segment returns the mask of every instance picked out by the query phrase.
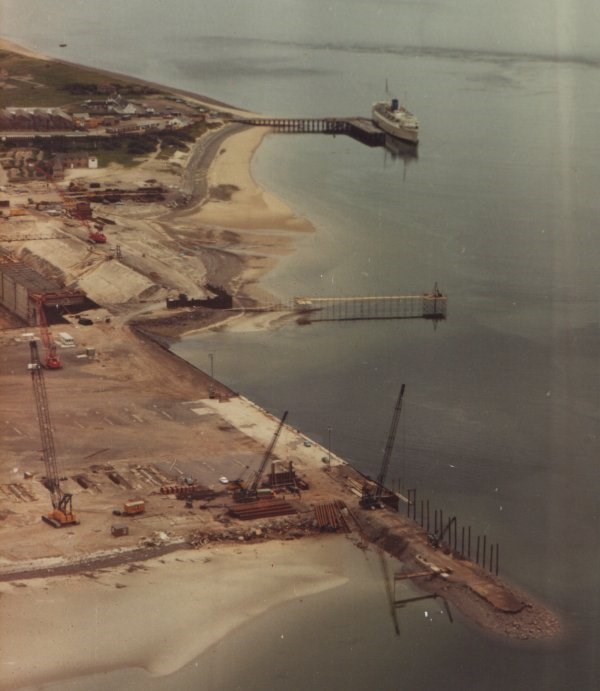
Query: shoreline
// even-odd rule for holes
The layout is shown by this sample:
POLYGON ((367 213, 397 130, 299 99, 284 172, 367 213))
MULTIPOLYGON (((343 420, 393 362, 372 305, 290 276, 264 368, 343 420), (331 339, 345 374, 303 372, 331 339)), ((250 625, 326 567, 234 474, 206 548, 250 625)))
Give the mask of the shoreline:
MULTIPOLYGON (((29 604, 32 594, 44 590, 53 602, 65 592, 87 590, 87 583, 98 584, 102 592, 118 592, 121 602, 128 585, 140 587, 124 580, 137 573, 141 579, 158 564, 171 566, 161 582, 164 588, 170 587, 174 572, 188 588, 192 580, 198 582, 197 576, 188 578, 181 572, 182 564, 189 560, 199 566, 216 551, 225 550, 238 566, 242 574, 247 567, 236 559, 265 548, 273 558, 281 558, 288 574, 289 559, 281 554, 281 549, 290 547, 296 557, 302 561, 303 570, 288 582, 289 587, 282 586, 278 596, 264 608, 250 612, 243 607, 244 596, 236 606, 245 612, 241 617, 219 610, 226 623, 209 635, 203 630, 200 644, 193 628, 187 630, 187 638, 177 644, 186 652, 175 655, 163 654, 153 638, 158 627, 148 622, 138 630, 136 648, 126 656, 122 650, 115 651, 112 633, 96 629, 93 634, 102 638, 94 662, 86 664, 85 652, 72 640, 69 645, 70 653, 58 671, 55 653, 46 641, 38 658, 45 660, 46 669, 55 681, 120 668, 140 667, 153 675, 167 675, 179 670, 235 629, 271 608, 342 584, 345 580, 330 582, 327 574, 323 574, 311 545, 330 545, 329 540, 349 540, 345 536, 314 536, 283 542, 277 538, 243 544, 232 542, 220 544, 209 543, 194 549, 183 543, 150 548, 144 553, 136 550, 106 557, 108 561, 89 559, 57 566, 41 563, 37 572, 21 573, 13 570, 0 580, 0 602, 5 616, 18 609, 24 622, 8 650, 9 654, 27 642, 27 650, 37 651, 38 643, 25 633, 28 617, 49 617, 49 610, 42 607, 39 600, 33 615, 29 604), (314 585, 299 586, 297 579, 314 585), (64 664, 71 670, 66 676, 64 664)), ((554 646, 565 638, 565 628, 550 620, 548 632, 539 627, 540 617, 547 609, 516 589, 509 587, 529 602, 524 613, 532 623, 527 636, 513 615, 494 612, 484 605, 484 600, 460 586, 456 588, 449 582, 415 582, 415 586, 424 592, 438 593, 460 612, 463 619, 484 634, 505 642, 510 640, 554 646)), ((255 421, 265 416, 275 419, 253 402, 235 395, 227 405, 218 400, 205 402, 220 414, 226 422, 259 437, 263 445, 270 437, 269 429, 258 428, 255 421)), ((421 570, 413 548, 409 550, 403 538, 391 542, 385 527, 376 522, 372 525, 363 525, 370 535, 361 534, 360 539, 396 557, 411 569, 421 570)), ((256 575, 259 592, 263 592, 264 582, 271 574, 267 564, 256 575)), ((182 371, 198 369, 179 358, 163 345, 167 358, 179 360, 182 371)), ((316 463, 325 450, 313 444, 313 448, 300 450, 314 455, 316 463)), ((349 541, 349 548, 359 560, 357 536, 349 541)), ((85 616, 85 607, 80 600, 72 605, 79 616, 85 616)), ((117 627, 126 626, 116 612, 112 620, 117 627)), ((24 683, 36 683, 37 677, 23 676, 24 683)), ((215 579, 199 582, 205 591, 215 579)), ((173 616, 173 600, 160 606, 169 606, 169 616, 173 616)), ((294 443, 299 432, 290 431, 294 443)), ((341 466, 346 465, 342 459, 334 459, 341 466)), ((50 681, 50 677, 42 676, 43 681, 50 681)), ((42 649, 43 636, 38 645, 42 649)), ((281 444, 286 445, 285 434, 281 444)))
POLYGON ((276 236, 282 230, 292 230, 302 232, 314 232, 314 226, 308 219, 298 216, 288 204, 261 186, 256 180, 252 172, 252 161, 264 139, 271 131, 267 128, 253 127, 229 136, 222 147, 209 166, 208 173, 209 187, 216 188, 227 185, 236 188, 231 197, 231 208, 226 202, 210 197, 201 204, 197 216, 198 220, 205 225, 220 228, 262 231, 276 236))
POLYGON ((53 59, 39 52, 27 48, 11 40, 0 35, 0 50, 16 53, 28 57, 44 60, 49 60, 53 59))
MULTIPOLYGON (((254 130, 251 135, 243 133, 232 135, 209 165, 209 180, 213 186, 232 184, 240 188, 232 196, 231 201, 207 200, 178 214, 162 214, 162 216, 173 216, 176 224, 170 233, 179 237, 183 236, 191 242, 197 241, 199 233, 212 234, 220 243, 228 234, 236 236, 230 238, 232 255, 230 259, 231 281, 233 287, 243 295, 255 299, 260 299, 264 294, 259 281, 282 254, 293 251, 296 233, 314 232, 314 228, 307 219, 298 218, 292 210, 257 184, 251 173, 252 158, 267 132, 254 130)), ((120 657, 109 647, 105 649, 108 659, 118 661, 111 666, 141 666, 147 669, 148 661, 157 656, 161 659, 150 672, 155 674, 170 673, 189 661, 192 647, 197 657, 196 640, 193 644, 181 643, 186 649, 186 654, 177 659, 161 657, 161 647, 153 647, 146 639, 144 647, 143 635, 140 631, 141 640, 134 653, 128 650, 129 658, 120 657)), ((248 421, 235 407, 243 400, 241 396, 231 408, 217 401, 213 405, 219 416, 237 429, 243 429, 250 436, 254 436, 263 445, 269 438, 269 431, 250 429, 255 426, 254 418, 248 421)), ((25 589, 7 583, 3 593, 3 602, 11 607, 21 594, 27 594, 25 589)), ((106 578, 110 587, 122 594, 127 590, 111 580, 125 575, 119 572, 119 566, 112 565, 107 575, 102 573, 100 579, 106 578)), ((238 606, 243 613, 237 625, 249 620, 260 612, 246 607, 248 600, 241 595, 238 606)), ((493 623, 473 610, 470 618, 487 631, 494 631, 493 623)), ((309 582, 312 577, 308 572, 313 567, 318 571, 319 567, 310 561, 312 552, 309 548, 305 554, 306 561, 301 564, 307 571, 301 571, 309 582)), ((125 313, 122 318, 125 329, 127 324, 139 330, 140 326, 146 339, 149 335, 143 331, 144 320, 133 326, 131 313, 125 313)), ((159 320, 171 316, 156 310, 156 305, 147 305, 146 309, 152 318, 159 320)), ((60 577, 53 583, 50 592, 60 590, 63 578, 77 578, 78 582, 87 577, 81 573, 76 576, 60 577)), ((179 549, 165 561, 173 566, 173 562, 178 561, 176 573, 180 566, 178 554, 188 555, 188 551, 179 549)), ((180 371, 183 376, 194 367, 184 360, 172 369, 180 371)), ((286 543, 273 540, 266 543, 277 553, 286 549, 286 543)), ((256 328, 254 316, 240 317, 247 328, 256 328)), ((197 330, 181 331, 181 324, 175 324, 171 335, 183 335, 197 330)), ((207 275, 218 275, 222 265, 217 264, 212 268, 207 269, 207 275)), ((56 671, 56 662, 48 653, 45 659, 47 665, 56 671)), ((178 358, 163 342, 151 336, 173 358, 178 358)), ((247 555, 239 554, 242 558, 236 567, 242 573, 247 555)), ((210 250, 205 247, 198 250, 204 263, 210 250)), ((257 419, 269 415, 249 401, 256 409, 257 419)), ((375 524, 373 534, 381 535, 382 525, 375 524)), ((399 558, 404 554, 405 545, 398 543, 399 558)), ((214 328, 224 323, 219 322, 199 328, 214 328)), ((252 551, 253 545, 245 545, 241 552, 252 551)), ((286 597, 282 594, 282 602, 290 600, 288 588, 286 597)), ((168 588, 169 573, 163 584, 163 588, 168 588)), ((26 632, 23 624, 20 630, 25 641, 26 632)), ((142 566, 138 574, 143 582, 144 574, 142 566)), ((262 573, 256 579, 263 588, 262 573)), ((170 224, 159 217, 153 221, 170 224)), ((110 636, 110 632, 103 629, 102 636, 110 636)), ((204 556, 205 551, 200 549, 198 559, 204 556)), ((81 612, 85 611, 85 604, 81 603, 81 612)), ((207 587, 219 578, 208 581, 207 587)), ((211 251, 225 253, 221 248, 211 251)), ((323 454, 315 447, 314 452, 323 454)), ((324 538, 315 538, 317 543, 324 538)), ((510 636, 510 632, 504 632, 505 636, 510 636)), ((38 643, 42 647, 43 637, 38 643)), ((226 630, 220 636, 228 635, 226 630)), ((169 89, 173 94, 178 90, 169 89)), ((293 544, 303 544, 303 540, 293 544)), ((463 596, 473 597, 472 593, 463 596)))
MULTIPOLYGON (((316 232, 311 220, 300 215, 284 201, 259 184, 252 175, 252 160, 270 129, 255 127, 227 134, 222 146, 206 160, 203 155, 196 161, 195 149, 201 147, 205 136, 195 141, 183 162, 178 161, 176 165, 190 170, 191 175, 197 174, 198 168, 206 168, 207 186, 206 197, 176 211, 160 212, 148 219, 150 223, 163 226, 167 235, 190 241, 193 246, 199 246, 198 254, 209 284, 224 276, 229 288, 235 293, 239 292, 253 301, 273 302, 273 296, 261 286, 261 278, 276 265, 280 256, 294 252, 296 235, 316 232), (225 202, 213 191, 224 187, 234 190, 225 202)), ((185 95, 197 102, 218 105, 233 112, 250 112, 196 93, 181 90, 121 73, 107 71, 47 56, 16 44, 0 36, 0 49, 53 63, 61 63, 153 87, 175 94, 185 95)), ((125 169, 84 171, 78 169, 68 172, 68 181, 93 175, 95 180, 105 175, 109 179, 134 177, 142 181, 146 165, 142 164, 131 170, 125 169)), ((150 166, 148 175, 158 173, 150 166)))
POLYGON ((149 80, 119 72, 98 68, 88 65, 46 55, 36 50, 25 47, 11 40, 0 35, 0 50, 4 50, 22 55, 26 57, 67 65, 90 70, 100 74, 136 83, 150 86, 171 93, 186 96, 207 104, 226 108, 240 113, 249 114, 251 111, 193 92, 168 86, 157 82, 153 82, 149 80))
POLYGON ((12 623, 9 631, 0 631, 0 645, 4 660, 16 659, 20 650, 27 650, 36 664, 20 670, 4 663, 0 689, 11 689, 104 673, 119 668, 140 668, 152 676, 164 677, 177 672, 242 625, 273 608, 348 583, 348 578, 335 562, 350 549, 342 537, 332 537, 325 549, 322 538, 289 542, 268 542, 241 547, 230 545, 195 551, 178 551, 139 563, 68 576, 46 577, 24 583, 0 583, 0 596, 4 601, 4 614, 12 623), (36 625, 41 610, 50 621, 60 621, 69 610, 69 628, 62 627, 60 639, 49 642, 44 628, 36 625), (83 633, 90 630, 88 607, 92 601, 96 612, 102 611, 102 616, 92 628, 93 646, 83 633), (32 598, 38 603, 36 608, 29 604, 32 598), (110 621, 110 626, 102 626, 101 621, 110 621))

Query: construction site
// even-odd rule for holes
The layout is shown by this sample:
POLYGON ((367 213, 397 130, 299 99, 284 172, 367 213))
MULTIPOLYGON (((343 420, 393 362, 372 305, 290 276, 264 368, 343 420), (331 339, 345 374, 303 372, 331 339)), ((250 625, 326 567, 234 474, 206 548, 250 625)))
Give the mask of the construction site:
MULTIPOLYGON (((218 327, 231 318, 262 319, 260 305, 267 303, 257 281, 293 244, 294 236, 312 229, 256 188, 248 173, 249 162, 264 133, 238 124, 226 124, 204 136, 187 156, 178 151, 167 161, 151 154, 136 166, 67 171, 61 183, 46 175, 17 185, 0 178, 3 217, 0 223, 0 396, 3 448, 0 466, 0 581, 86 572, 144 560, 178 550, 202 549, 216 543, 234 545, 344 533, 360 549, 374 547, 402 560, 407 577, 429 594, 441 597, 483 627, 512 638, 551 637, 560 629, 556 616, 501 580, 496 558, 471 554, 470 543, 458 546, 456 517, 429 519, 429 505, 389 489, 388 473, 405 390, 402 383, 394 411, 381 411, 391 422, 377 478, 368 478, 293 427, 293 408, 271 415, 213 377, 175 356, 167 345, 189 329, 218 327), (265 235, 257 231, 267 223, 282 230, 265 235), (221 174, 211 167, 218 154, 221 174), (241 173, 230 162, 243 160, 241 173)), ((376 299, 328 299, 323 319, 446 317, 446 298, 435 287, 433 294, 376 299)), ((302 298, 301 312, 322 309, 315 298, 302 298)), ((296 310, 276 311, 266 319, 297 318, 296 310)))
POLYGON ((441 596, 480 624, 509 636, 530 637, 543 619, 550 630, 554 618, 498 579, 490 561, 486 569, 452 545, 452 525, 426 528, 416 515, 416 502, 389 490, 385 485, 405 388, 401 386, 377 479, 369 479, 286 423, 287 411, 278 419, 171 354, 157 343, 109 320, 71 328, 75 342, 38 338, 32 332, 2 331, 2 378, 3 460, 1 475, 2 506, 0 528, 3 544, 0 579, 13 582, 22 578, 75 573, 139 561, 176 550, 201 549, 211 545, 300 539, 305 536, 343 534, 365 550, 370 543, 404 561, 404 578, 410 578, 426 592, 441 596))
MULTIPOLYGON (((499 579, 490 559, 486 569, 455 548, 441 520, 434 530, 415 520, 416 503, 387 489, 387 473, 405 389, 401 387, 379 475, 372 481, 286 423, 287 411, 279 420, 172 354, 151 336, 153 324, 172 317, 173 310, 154 306, 147 318, 119 314, 120 309, 99 307, 81 289, 39 280, 32 269, 7 257, 2 265, 3 305, 25 325, 1 331, 2 376, 3 462, 0 471, 2 553, 0 579, 10 580, 52 573, 71 573, 143 559, 179 549, 200 548, 217 543, 234 544, 344 532, 361 547, 373 543, 412 567, 416 583, 449 599, 470 616, 509 635, 529 636, 540 616, 499 579), (514 629, 515 616, 522 623, 514 629)), ((186 311, 183 319, 215 319, 215 310, 186 311)))
POLYGON ((304 446, 300 434, 285 433, 281 444, 286 460, 283 470, 273 448, 284 424, 273 421, 274 434, 265 451, 260 441, 241 432, 219 417, 219 406, 226 406, 232 393, 203 374, 187 367, 156 345, 129 332, 124 341, 114 339, 116 328, 110 321, 96 325, 83 344, 65 334, 59 345, 50 336, 40 340, 31 332, 3 332, 3 393, 2 400, 5 416, 2 527, 9 534, 29 535, 29 540, 5 540, 4 558, 29 559, 38 535, 43 557, 61 555, 66 547, 73 557, 111 546, 113 524, 132 519, 118 545, 134 546, 159 531, 181 539, 200 524, 218 533, 224 521, 279 515, 297 515, 309 511, 297 498, 310 484, 303 478, 318 450, 304 446), (70 531, 66 545, 63 531, 39 534, 40 519, 55 527, 70 531), (131 513, 122 507, 129 501, 142 501, 143 510, 131 513), (143 375, 160 365, 163 393, 155 375, 143 375))

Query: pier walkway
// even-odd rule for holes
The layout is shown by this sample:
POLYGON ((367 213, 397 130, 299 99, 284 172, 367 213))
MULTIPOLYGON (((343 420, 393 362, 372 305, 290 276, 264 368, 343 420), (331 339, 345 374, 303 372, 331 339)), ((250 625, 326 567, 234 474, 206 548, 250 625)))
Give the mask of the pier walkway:
POLYGON ((416 295, 377 296, 361 297, 303 297, 294 299, 294 311, 304 316, 307 321, 325 321, 414 318, 445 319, 447 311, 447 296, 442 295, 436 288, 435 292, 416 295))
POLYGON ((447 296, 441 293, 436 286, 432 292, 419 294, 383 296, 323 297, 296 297, 285 303, 245 306, 240 305, 232 307, 232 311, 247 312, 295 312, 303 324, 319 321, 373 320, 380 319, 410 319, 421 318, 437 320, 445 319, 447 314, 447 296))
POLYGON ((380 146, 385 144, 385 133, 369 119, 360 117, 292 118, 266 117, 255 117, 251 118, 234 118, 235 121, 245 125, 271 127, 275 132, 288 133, 317 133, 333 135, 344 134, 371 146, 380 146))

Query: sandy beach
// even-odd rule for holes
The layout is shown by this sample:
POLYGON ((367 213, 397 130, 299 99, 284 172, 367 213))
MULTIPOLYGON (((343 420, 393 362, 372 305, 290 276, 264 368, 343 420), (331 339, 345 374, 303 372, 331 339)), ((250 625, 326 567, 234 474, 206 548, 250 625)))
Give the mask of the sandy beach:
POLYGON ((0 36, 0 50, 8 51, 29 57, 45 60, 49 58, 40 53, 35 52, 26 48, 7 39, 0 36))
POLYGON ((229 139, 216 157, 209 171, 209 186, 214 187, 222 185, 229 185, 237 188, 232 197, 232 204, 210 199, 203 205, 197 216, 198 222, 208 225, 248 230, 261 230, 279 234, 284 230, 310 232, 315 229, 307 219, 297 217, 291 209, 280 199, 258 186, 251 173, 251 163, 253 155, 269 130, 257 127, 249 129, 229 139))
MULTIPOLYGON (((228 138, 211 164, 208 173, 209 198, 186 212, 179 223, 174 219, 182 234, 190 234, 201 242, 205 239, 231 248, 231 254, 220 253, 216 271, 212 268, 215 257, 205 250, 204 256, 209 282, 222 283, 223 279, 229 277, 227 287, 260 303, 271 303, 274 298, 260 287, 260 279, 273 268, 280 257, 294 251, 295 238, 315 230, 310 221, 297 215, 287 204, 258 185, 251 173, 252 161, 254 154, 269 131, 262 128, 250 128, 228 138), (225 200, 219 198, 215 191, 220 189, 231 190, 231 196, 225 200)), ((168 222, 173 227, 173 218, 168 222)))
MULTIPOLYGON (((272 435, 277 421, 268 413, 155 346, 132 336, 130 320, 169 319, 164 298, 179 292, 204 297, 206 282, 224 285, 237 299, 264 302, 274 299, 260 288, 260 279, 287 253, 293 252, 296 239, 315 230, 310 222, 257 184, 251 173, 252 157, 268 131, 257 128, 238 131, 224 139, 206 171, 192 167, 191 174, 206 175, 208 197, 178 209, 128 203, 102 211, 110 220, 110 245, 118 245, 124 258, 119 262, 104 249, 85 245, 73 230, 42 216, 22 222, 14 230, 25 238, 11 249, 42 256, 106 310, 90 332, 71 322, 79 347, 94 348, 99 357, 84 365, 75 361, 52 383, 53 409, 60 425, 78 429, 61 448, 67 468, 101 461, 126 474, 134 463, 176 461, 186 473, 201 476, 206 484, 217 485, 227 462, 255 464, 272 435), (32 231, 63 235, 50 241, 25 239, 32 231), (75 412, 68 402, 73 397, 79 402, 75 412)), ((0 584, 0 689, 5 690, 120 668, 140 667, 152 675, 168 675, 181 668, 241 624, 282 603, 346 583, 355 547, 347 539, 329 537, 288 541, 272 540, 259 544, 207 546, 198 551, 182 550, 148 561, 58 577, 8 580, 0 584)), ((75 530, 46 532, 40 541, 39 506, 12 505, 0 526, 4 549, 0 566, 12 574, 20 563, 51 558, 77 560, 114 544, 108 533, 114 498, 107 493, 108 480, 99 492, 84 490, 70 482, 83 524, 75 530)), ((2 469, 4 482, 11 482, 31 461, 31 440, 36 438, 35 421, 18 409, 31 404, 22 392, 18 354, 9 355, 10 369, 4 372, 0 411, 9 429, 2 469)), ((206 511, 193 514, 140 483, 152 509, 118 545, 130 548, 168 522, 170 540, 183 539, 202 521, 215 523, 206 511)), ((306 440, 299 431, 287 427, 281 441, 281 454, 316 477, 315 497, 339 495, 357 504, 356 493, 323 471, 324 448, 306 440)), ((179 154, 166 163, 152 156, 132 170, 113 166, 93 172, 94 181, 136 185, 151 177, 176 186, 196 152, 206 143, 200 138, 186 157, 179 154)), ((172 338, 203 325, 208 317, 186 313, 160 334, 172 338)), ((234 316, 236 331, 269 328, 273 317, 234 316)), ((0 48, 39 57, 5 41, 0 41, 0 48)), ((8 350, 21 347, 10 334, 1 345, 8 350)), ((91 174, 68 171, 66 183, 91 174)), ((332 467, 339 472, 346 463, 333 456, 332 467)), ((549 636, 557 632, 558 622, 548 623, 549 636)), ((34 501, 45 501, 42 487, 34 501)))
MULTIPOLYGON (((177 152, 167 161, 151 155, 132 168, 113 165, 95 170, 75 169, 66 171, 64 183, 93 180, 107 186, 142 186, 150 177, 171 188, 187 188, 194 175, 205 182, 208 194, 178 209, 165 211, 164 206, 149 204, 141 207, 129 203, 103 210, 104 215, 114 221, 109 240, 112 245, 118 244, 128 261, 109 264, 99 250, 70 242, 67 236, 63 242, 24 242, 19 250, 42 254, 65 275, 67 281, 76 281, 96 303, 103 305, 123 305, 132 300, 159 303, 169 294, 184 292, 192 296, 205 296, 205 283, 213 283, 258 301, 270 302, 274 298, 259 287, 259 281, 275 264, 278 258, 293 251, 295 238, 314 229, 310 221, 297 215, 287 204, 258 185, 251 173, 252 157, 269 131, 265 128, 248 128, 224 133, 223 143, 215 153, 205 153, 206 137, 199 139, 187 153, 177 152), (145 243, 138 242, 143 235, 145 243)), ((24 218, 15 230, 24 237, 40 234, 55 238, 59 224, 45 216, 34 218, 24 218)), ((38 59, 49 60, 45 56, 21 47, 5 39, 0 39, 0 48, 38 59)), ((186 100, 204 105, 215 103, 210 98, 186 92, 186 100)), ((23 199, 7 190, 9 202, 18 204, 23 199)), ((71 228, 69 232, 83 239, 81 229, 71 228)), ((238 109, 227 107, 228 112, 237 113, 238 109)), ((170 88, 171 93, 184 93, 170 88)))
POLYGON ((354 549, 343 537, 325 540, 317 539, 288 542, 273 542, 241 547, 232 546, 175 553, 139 564, 67 577, 38 579, 0 584, 0 600, 3 626, 0 630, 0 689, 6 690, 122 668, 140 668, 154 676, 166 676, 181 668, 237 627, 271 608, 293 599, 299 600, 312 594, 344 584, 348 579, 345 567, 354 549))
MULTIPOLYGON (((152 560, 65 576, 4 581, 0 586, 0 689, 12 689, 121 668, 140 667, 152 675, 167 675, 184 666, 238 626, 270 608, 346 582, 343 565, 353 547, 343 537, 325 542, 316 539, 297 542, 270 541, 250 546, 226 545, 196 552, 186 549, 152 560), (68 626, 55 627, 69 610, 68 626)), ((22 241, 21 250, 39 253, 81 286, 97 303, 110 306, 114 316, 110 327, 102 327, 111 343, 115 329, 122 330, 132 315, 159 313, 167 292, 147 276, 160 273, 162 284, 191 295, 201 295, 206 281, 224 281, 233 292, 268 299, 256 284, 281 255, 292 251, 295 234, 314 231, 311 224, 257 184, 251 174, 251 159, 268 131, 254 127, 229 136, 207 170, 208 198, 175 212, 151 205, 141 208, 127 205, 104 212, 114 223, 110 235, 130 261, 108 263, 100 252, 66 238, 57 242, 22 241), (188 250, 184 256, 171 250, 173 237, 188 250), (230 191, 225 200, 210 191, 225 187, 230 191)), ((97 552, 99 545, 75 539, 66 547, 62 531, 50 533, 44 546, 38 545, 34 553, 27 546, 39 530, 39 523, 22 515, 20 543, 24 548, 4 550, 1 568, 9 574, 21 568, 55 568, 97 552)), ((205 424, 201 409, 247 433, 260 449, 271 437, 277 421, 244 398, 229 405, 205 399, 195 404, 199 425, 205 424)), ((68 171, 66 181, 92 178, 107 184, 135 185, 152 176, 174 186, 193 153, 186 157, 178 155, 167 165, 151 157, 131 170, 115 166, 95 171, 68 171)), ((293 451, 298 465, 322 469, 323 448, 304 446, 301 433, 289 430, 281 444, 293 451)), ((25 237, 34 229, 51 237, 62 231, 60 222, 38 217, 14 229, 25 237)), ((185 537, 191 526, 171 520, 170 541, 185 537)), ((45 58, 1 38, 0 48, 35 58, 45 58)), ((140 535, 119 544, 121 550, 134 547, 140 535)), ((89 525, 97 520, 83 509, 82 520, 89 525)), ((170 448, 185 463, 185 449, 170 448)), ((111 349, 92 338, 106 355, 111 349)), ((12 458, 19 467, 18 453, 12 458)), ((9 402, 1 395, 0 405, 9 402)))

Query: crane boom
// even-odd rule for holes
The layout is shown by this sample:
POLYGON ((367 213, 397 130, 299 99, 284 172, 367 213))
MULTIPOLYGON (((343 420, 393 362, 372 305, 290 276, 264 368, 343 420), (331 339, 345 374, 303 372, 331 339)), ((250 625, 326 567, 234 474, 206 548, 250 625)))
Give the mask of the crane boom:
POLYGON ((406 384, 402 384, 394 412, 383 456, 380 472, 377 478, 377 483, 376 498, 380 499, 384 489, 389 464, 395 441, 396 433, 402 407, 402 402, 406 384))
POLYGON ((62 365, 57 352, 56 344, 49 329, 44 309, 44 300, 43 295, 35 295, 35 300, 37 316, 45 352, 44 366, 48 369, 60 369, 62 365))
POLYGON ((50 514, 42 516, 43 520, 55 527, 61 527, 78 523, 72 512, 72 494, 63 493, 61 489, 49 408, 47 393, 42 365, 40 359, 36 341, 32 340, 30 344, 30 360, 29 369, 31 373, 34 395, 42 445, 42 455, 46 473, 45 485, 50 492, 53 510, 50 514))
POLYGON ((276 443, 283 427, 289 411, 285 411, 281 419, 274 435, 267 449, 266 450, 258 470, 257 470, 253 481, 249 488, 250 494, 255 494, 258 488, 259 483, 269 460, 272 454, 276 443))
MULTIPOLYGON (((402 384, 393 415, 392 420, 385 447, 380 471, 374 486, 372 482, 364 484, 361 498, 359 503, 361 507, 371 509, 380 508, 385 504, 391 504, 384 495, 385 485, 388 469, 394 445, 398 423, 400 418, 403 397, 406 385, 402 384)), ((395 507, 397 510, 397 502, 395 507)))

